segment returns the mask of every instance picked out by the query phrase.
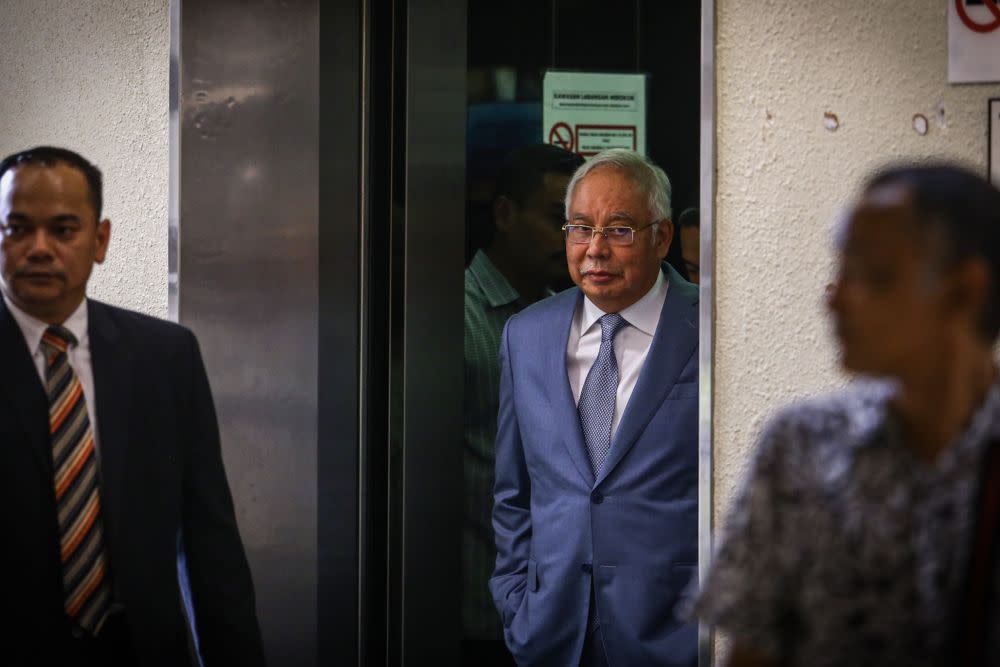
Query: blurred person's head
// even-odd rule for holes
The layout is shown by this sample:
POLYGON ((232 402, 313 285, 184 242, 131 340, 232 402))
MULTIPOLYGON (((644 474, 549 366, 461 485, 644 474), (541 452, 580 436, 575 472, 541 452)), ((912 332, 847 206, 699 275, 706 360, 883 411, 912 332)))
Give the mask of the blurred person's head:
POLYGON ((840 268, 838 277, 830 292, 829 302, 842 352, 842 363, 847 370, 876 376, 903 377, 968 351, 989 355, 1000 328, 1000 191, 980 177, 964 169, 946 165, 893 167, 878 173, 867 182, 861 196, 839 231, 840 268))
POLYGON ((102 185, 100 171, 82 156, 63 148, 39 147, 11 155, 0 161, 0 274, 3 291, 12 302, 27 313, 50 324, 62 324, 83 301, 93 265, 104 261, 110 235, 110 221, 101 219, 102 185))
POLYGON ((654 284, 673 237, 670 203, 670 183, 665 173, 645 157, 633 151, 614 149, 597 154, 575 172, 566 192, 565 212, 568 226, 592 226, 603 232, 590 234, 586 229, 567 230, 566 249, 570 276, 591 301, 605 312, 618 312, 642 298, 654 284), (623 227, 633 230, 613 231, 623 227))
POLYGON ((492 207, 495 232, 487 252, 511 283, 526 297, 540 297, 547 287, 564 287, 568 282, 565 253, 561 228, 564 221, 563 204, 567 185, 573 173, 584 161, 580 156, 552 145, 538 144, 516 149, 506 158, 497 178, 492 207), (528 290, 535 294, 523 294, 528 290))
POLYGON ((689 280, 696 284, 700 283, 700 217, 698 208, 687 208, 678 216, 677 225, 683 261, 689 280))

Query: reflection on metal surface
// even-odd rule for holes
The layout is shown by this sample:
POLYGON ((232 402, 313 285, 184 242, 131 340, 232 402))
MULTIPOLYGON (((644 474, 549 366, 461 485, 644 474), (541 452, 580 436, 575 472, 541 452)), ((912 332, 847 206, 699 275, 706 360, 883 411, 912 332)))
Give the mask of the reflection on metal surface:
POLYGON ((168 319, 176 322, 179 318, 179 217, 180 195, 179 169, 180 161, 180 117, 179 113, 180 99, 180 0, 172 0, 170 7, 170 35, 168 140, 169 150, 168 238, 168 319))
POLYGON ((223 453, 256 586, 260 618, 270 663, 278 665, 316 665, 317 599, 317 512, 318 162, 319 0, 284 2, 229 0, 181 3, 174 0, 175 29, 179 31, 179 104, 175 109, 180 136, 171 153, 178 158, 173 195, 178 200, 179 254, 174 256, 181 282, 177 307, 180 320, 198 334, 213 387, 222 434, 223 453))
POLYGON ((362 0, 339 0, 335 3, 324 3, 321 15, 320 71, 319 194, 319 356, 317 481, 318 485, 318 665, 343 665, 362 664, 359 650, 360 625, 359 604, 359 457, 362 441, 359 436, 360 353, 359 298, 362 171, 359 164, 362 151, 361 116, 361 22, 362 0))
POLYGON ((460 598, 455 581, 460 568, 462 469, 463 302, 465 125, 466 11, 464 0, 411 0, 407 3, 406 62, 404 249, 402 283, 401 337, 392 340, 402 353, 401 385, 390 387, 390 399, 399 398, 399 421, 390 433, 390 446, 400 485, 389 492, 397 495, 401 522, 399 571, 389 571, 400 579, 390 584, 390 598, 401 601, 400 654, 404 665, 459 664, 460 598))
MULTIPOLYGON (((715 7, 715 0, 702 0, 700 171, 700 201, 701 229, 700 233, 699 336, 699 523, 698 530, 699 538, 698 561, 699 581, 704 581, 711 559, 713 543, 713 465, 712 460, 714 367, 713 363, 715 332, 714 324, 715 238, 715 203, 716 181, 715 172, 716 136, 715 7)), ((711 627, 701 624, 699 628, 698 662, 700 667, 710 667, 713 663, 713 635, 711 627)))

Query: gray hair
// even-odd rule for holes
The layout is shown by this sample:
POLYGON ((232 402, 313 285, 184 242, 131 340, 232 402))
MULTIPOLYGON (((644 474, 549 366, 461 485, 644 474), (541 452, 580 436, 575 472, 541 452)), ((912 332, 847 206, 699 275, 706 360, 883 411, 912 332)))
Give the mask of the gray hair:
MULTIPOLYGON (((594 170, 605 167, 620 172, 639 187, 648 197, 648 205, 651 222, 657 223, 671 218, 671 186, 668 178, 664 171, 644 156, 634 151, 623 149, 609 149, 595 155, 577 169, 568 185, 565 200, 565 216, 569 218, 571 201, 577 185, 586 176, 594 170)), ((660 225, 654 224, 654 232, 660 225)))

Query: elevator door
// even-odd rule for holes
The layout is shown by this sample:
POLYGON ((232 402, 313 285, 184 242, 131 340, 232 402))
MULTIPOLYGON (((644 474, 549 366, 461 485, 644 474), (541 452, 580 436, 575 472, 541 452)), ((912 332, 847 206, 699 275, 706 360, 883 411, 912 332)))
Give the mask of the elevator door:
POLYGON ((609 16, 606 3, 578 0, 487 2, 483 0, 287 0, 220 0, 210 3, 173 1, 172 145, 175 312, 201 339, 218 406, 227 469, 258 593, 258 608, 269 659, 273 665, 463 665, 462 603, 469 584, 463 581, 463 399, 475 388, 463 387, 463 274, 467 261, 483 244, 491 174, 503 154, 523 143, 541 141, 540 86, 545 69, 647 73, 650 80, 650 154, 674 179, 677 212, 699 199, 699 3, 624 2, 609 16), (493 112, 516 119, 513 135, 477 122, 493 112))

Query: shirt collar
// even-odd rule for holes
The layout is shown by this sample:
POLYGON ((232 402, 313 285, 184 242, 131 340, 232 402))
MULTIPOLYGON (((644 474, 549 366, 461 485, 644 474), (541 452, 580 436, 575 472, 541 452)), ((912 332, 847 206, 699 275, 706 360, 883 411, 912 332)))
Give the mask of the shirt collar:
MULTIPOLYGON (((20 309, 7 295, 3 293, 4 302, 20 328, 32 355, 38 351, 42 337, 49 325, 20 309)), ((77 341, 77 347, 88 346, 88 321, 87 302, 85 298, 78 307, 62 325, 72 333, 77 341)))
MULTIPOLYGON (((655 335, 668 288, 668 284, 664 276, 663 271, 659 271, 653 286, 640 300, 624 309, 619 313, 627 323, 646 334, 650 336, 655 335)), ((585 334, 606 313, 585 296, 583 300, 583 316, 580 333, 585 334)))
MULTIPOLYGON (((1000 373, 990 388, 983 401, 973 414, 966 427, 942 453, 935 466, 939 468, 950 468, 963 462, 980 457, 985 450, 987 443, 1000 439, 1000 373)), ((890 402, 898 386, 893 380, 865 379, 859 381, 870 399, 868 418, 862 420, 866 426, 855 440, 861 446, 868 446, 881 441, 876 435, 881 435, 887 442, 901 446, 905 444, 900 424, 890 408, 890 402)), ((863 414, 862 410, 854 410, 852 419, 856 421, 859 414, 863 414)))
POLYGON ((469 266, 469 270, 480 287, 484 296, 491 307, 503 306, 517 301, 520 297, 519 293, 510 284, 495 266, 483 250, 478 250, 474 256, 469 266))
POLYGON ((975 412, 967 427, 959 437, 954 446, 945 451, 943 459, 953 451, 955 458, 959 460, 968 457, 978 458, 985 450, 988 443, 1000 438, 1000 374, 990 388, 983 402, 975 412))

